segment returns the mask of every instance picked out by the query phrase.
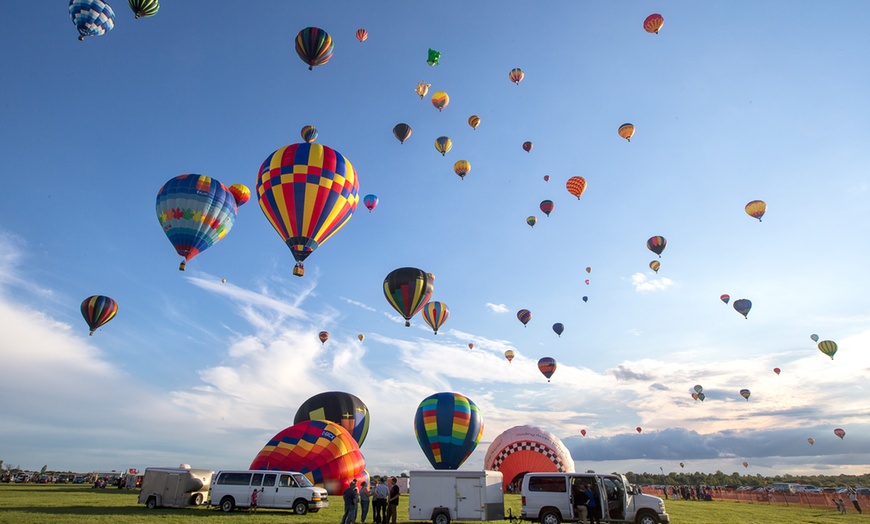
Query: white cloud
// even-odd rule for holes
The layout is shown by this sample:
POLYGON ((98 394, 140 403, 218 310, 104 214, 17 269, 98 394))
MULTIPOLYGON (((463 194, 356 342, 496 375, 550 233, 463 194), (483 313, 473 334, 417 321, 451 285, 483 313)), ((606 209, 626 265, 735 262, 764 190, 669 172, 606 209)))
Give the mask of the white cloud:
POLYGON ((674 284, 673 281, 666 277, 649 279, 648 276, 642 273, 636 273, 631 276, 631 281, 634 286, 636 291, 642 293, 646 293, 658 291, 662 291, 674 284))
POLYGON ((487 308, 496 313, 506 313, 509 311, 506 305, 502 304, 498 304, 490 303, 489 302, 485 304, 487 308))

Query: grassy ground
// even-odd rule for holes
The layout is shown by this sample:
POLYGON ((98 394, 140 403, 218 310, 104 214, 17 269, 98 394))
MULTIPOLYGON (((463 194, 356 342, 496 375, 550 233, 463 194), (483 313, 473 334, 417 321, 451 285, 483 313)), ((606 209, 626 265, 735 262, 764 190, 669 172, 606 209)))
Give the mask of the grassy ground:
MULTIPOLYGON (((343 508, 340 497, 331 497, 330 507, 317 513, 297 517, 288 511, 260 510, 255 514, 243 512, 223 513, 213 508, 201 507, 197 508, 149 510, 137 503, 138 493, 114 488, 94 489, 88 486, 0 484, 0 524, 45 524, 68 523, 109 524, 171 524, 185 522, 199 524, 241 522, 247 524, 286 523, 305 524, 340 524, 343 508)), ((813 509, 730 502, 667 501, 666 506, 672 522, 679 524, 840 524, 862 523, 870 524, 870 507, 861 516, 850 506, 846 516, 829 509, 813 509)), ((506 506, 517 516, 520 511, 520 495, 505 495, 506 506)), ((400 522, 408 522, 407 497, 402 497, 398 513, 400 522)))

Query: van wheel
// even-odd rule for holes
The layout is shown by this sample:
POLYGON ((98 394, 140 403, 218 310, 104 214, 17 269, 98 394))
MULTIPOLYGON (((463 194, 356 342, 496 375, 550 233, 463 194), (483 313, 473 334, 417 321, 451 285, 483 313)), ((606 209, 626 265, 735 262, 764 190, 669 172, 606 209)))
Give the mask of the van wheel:
POLYGON ((560 524, 561 520, 560 516, 558 512, 554 510, 546 510, 541 514, 540 521, 541 524, 560 524))
POLYGON ((649 511, 641 511, 636 518, 636 524, 659 524, 660 521, 657 514, 649 511))
POLYGON ((204 498, 202 493, 198 493, 192 497, 191 502, 194 506, 199 506, 203 504, 204 498))
POLYGON ((220 503, 220 507, 221 511, 226 512, 232 512, 235 508, 235 503, 232 497, 227 496, 222 499, 220 503))
POLYGON ((308 511, 308 505, 307 501, 299 500, 294 503, 293 510, 296 515, 306 515, 308 511))
POLYGON ((450 524, 450 517, 448 513, 444 511, 437 511, 433 516, 432 520, 433 524, 450 524))
POLYGON ((151 496, 147 499, 146 504, 147 509, 152 509, 152 510, 157 508, 157 502, 156 497, 151 496))

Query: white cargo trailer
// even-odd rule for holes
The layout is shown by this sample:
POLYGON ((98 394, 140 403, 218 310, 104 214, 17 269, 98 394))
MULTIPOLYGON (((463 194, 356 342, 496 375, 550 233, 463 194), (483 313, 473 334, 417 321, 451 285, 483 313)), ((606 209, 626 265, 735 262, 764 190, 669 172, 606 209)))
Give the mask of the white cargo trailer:
POLYGON ((145 505, 150 509, 161 507, 181 507, 202 505, 206 501, 213 474, 211 470, 184 468, 150 467, 145 470, 138 502, 145 505))
POLYGON ((410 472, 409 520, 429 520, 436 524, 449 524, 452 520, 465 521, 477 521, 504 520, 504 496, 502 486, 502 473, 497 471, 420 470, 410 472))

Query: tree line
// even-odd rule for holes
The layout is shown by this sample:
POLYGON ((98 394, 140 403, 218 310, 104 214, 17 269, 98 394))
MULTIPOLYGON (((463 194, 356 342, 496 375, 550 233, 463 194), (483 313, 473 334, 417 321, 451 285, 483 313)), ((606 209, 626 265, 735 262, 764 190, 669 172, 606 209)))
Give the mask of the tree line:
POLYGON ((793 475, 789 474, 769 476, 741 474, 737 472, 728 474, 718 470, 714 473, 693 472, 695 473, 671 472, 667 474, 659 473, 639 473, 629 472, 625 473, 626 478, 633 484, 648 485, 703 485, 720 487, 735 486, 769 487, 774 483, 798 483, 812 485, 820 487, 861 486, 870 486, 870 473, 859 475, 793 475))

